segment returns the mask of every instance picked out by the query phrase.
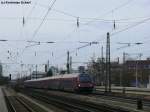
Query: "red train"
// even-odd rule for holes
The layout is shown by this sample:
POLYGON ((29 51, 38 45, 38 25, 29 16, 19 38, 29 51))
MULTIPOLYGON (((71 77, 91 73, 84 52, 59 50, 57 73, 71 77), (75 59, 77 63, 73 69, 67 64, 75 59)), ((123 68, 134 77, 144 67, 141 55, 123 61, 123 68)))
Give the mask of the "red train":
POLYGON ((81 74, 77 73, 79 74, 70 74, 60 75, 49 77, 36 79, 32 80, 28 80, 24 82, 24 87, 29 88, 48 89, 51 89, 60 90, 76 92, 86 91, 91 92, 93 91, 94 85, 90 76, 86 74, 81 74))

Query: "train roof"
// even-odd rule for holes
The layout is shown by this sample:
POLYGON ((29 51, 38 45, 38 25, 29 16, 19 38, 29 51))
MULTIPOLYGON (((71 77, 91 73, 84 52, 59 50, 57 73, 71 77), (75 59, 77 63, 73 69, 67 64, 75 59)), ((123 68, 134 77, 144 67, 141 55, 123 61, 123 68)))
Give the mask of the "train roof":
POLYGON ((76 73, 72 74, 68 74, 58 75, 50 77, 41 78, 29 80, 24 81, 26 82, 30 82, 37 81, 41 81, 45 80, 54 79, 67 78, 72 78, 77 77, 81 74, 79 73, 76 73))

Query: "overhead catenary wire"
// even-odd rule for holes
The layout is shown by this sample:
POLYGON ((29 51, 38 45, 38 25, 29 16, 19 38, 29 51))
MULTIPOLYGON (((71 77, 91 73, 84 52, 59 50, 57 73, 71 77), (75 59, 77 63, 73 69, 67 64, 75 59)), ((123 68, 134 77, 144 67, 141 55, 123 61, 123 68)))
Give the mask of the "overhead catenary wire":
POLYGON ((55 43, 58 44, 56 43, 61 44, 59 43, 66 44, 71 44, 76 43, 74 44, 78 43, 82 44, 87 43, 95 44, 94 43, 96 44, 98 42, 94 41, 37 41, 23 40, 10 40, 0 39, 0 41, 3 40, 5 42, 15 42, 13 43, 18 42, 22 42, 26 43, 24 42, 28 43, 32 43, 36 44, 34 43, 38 44, 38 43, 42 44, 46 43, 44 44, 51 43, 55 43))
MULTIPOLYGON (((121 8, 122 8, 127 5, 131 2, 135 0, 128 0, 128 1, 118 6, 107 12, 98 17, 98 18, 108 14, 111 13, 113 12, 111 11, 115 11, 121 8)), ((86 22, 87 23, 83 24, 84 26, 88 25, 93 22, 94 22, 94 20, 90 20, 92 21, 86 22)), ((69 36, 77 30, 73 30, 72 32, 71 30, 71 34, 70 32, 68 37, 71 37, 69 36)), ((79 17, 79 16, 78 15, 78 17, 79 17)), ((81 17, 80 16, 80 18, 81 18, 81 17)), ((114 20, 113 19, 113 21, 114 21, 114 20)), ((79 30, 80 30, 80 29, 79 28, 79 30)))
MULTIPOLYGON (((46 13, 43 18, 41 22, 38 26, 33 33, 33 35, 31 39, 31 41, 35 38, 37 34, 44 22, 47 16, 52 9, 56 1, 57 0, 53 0, 46 13)), ((28 47, 25 46, 25 47, 22 51, 21 55, 19 56, 21 56, 28 47)), ((29 46, 30 42, 29 44, 26 46, 29 46)))
MULTIPOLYGON (((142 44, 136 43, 130 43, 130 45, 128 46, 123 46, 118 49, 118 48, 112 51, 112 55, 113 54, 117 52, 126 48, 137 47, 135 46, 143 45, 147 44, 150 40, 150 39, 145 40, 143 42, 143 40, 139 42, 142 44)), ((150 36, 144 36, 146 37, 142 37, 145 38, 150 37, 150 36)), ((127 42, 126 44, 128 44, 127 42)), ((138 47, 138 49, 139 49, 139 48, 138 47)))
MULTIPOLYGON (((144 16, 142 17, 137 17, 129 18, 125 18, 115 19, 115 22, 118 23, 138 23, 139 20, 143 20, 144 19, 149 18, 149 16, 144 16)), ((81 24, 84 24, 84 22, 89 22, 89 21, 94 19, 95 21, 99 22, 110 23, 114 23, 114 19, 110 19, 96 18, 81 18, 80 16, 80 20, 81 24)), ((60 21, 65 22, 75 22, 78 17, 77 18, 71 19, 56 18, 46 18, 45 21, 59 21, 62 22, 60 21)), ((16 20, 14 21, 18 20, 22 20, 22 17, 0 17, 0 20, 6 20, 4 21, 9 20, 16 20)), ((32 21, 39 20, 43 20, 43 18, 35 17, 29 17, 28 20, 34 20, 32 21)), ((25 17, 24 18, 25 20, 25 17)))
MULTIPOLYGON (((150 21, 150 18, 146 18, 148 19, 145 19, 137 23, 127 27, 118 31, 112 32, 110 34, 111 37, 116 35, 122 32, 127 31, 127 30, 135 27, 139 25, 148 21, 150 21)), ((75 51, 86 47, 91 46, 91 43, 88 43, 84 45, 76 48, 70 52, 70 54, 75 52, 75 51)), ((94 40, 97 41, 101 41, 99 40, 94 40)), ((106 35, 102 36, 105 37, 105 36, 106 35)), ((66 56, 66 55, 65 54, 65 56, 66 56)), ((62 58, 62 57, 61 56, 61 58, 62 58)), ((57 57, 57 59, 58 59, 58 58, 57 57)))
POLYGON ((28 19, 29 17, 29 15, 30 17, 36 7, 38 3, 39 0, 36 0, 36 1, 32 8, 28 14, 26 18, 28 19))
MULTIPOLYGON (((136 23, 132 25, 130 25, 120 30, 120 29, 113 31, 115 30, 111 31, 110 30, 110 35, 111 37, 116 35, 120 33, 135 27, 148 21, 150 21, 150 17, 148 18, 147 18, 136 23)), ((100 36, 104 38, 94 40, 97 41, 103 41, 101 40, 105 39, 105 34, 104 34, 100 36)))
MULTIPOLYGON (((112 52, 115 53, 115 51, 117 52, 118 51, 125 48, 137 46, 147 44, 150 40, 150 39, 146 39, 148 40, 141 41, 138 43, 126 43, 124 44, 128 44, 128 45, 120 47, 121 48, 116 48, 118 49, 114 51, 112 52)), ((146 37, 150 37, 150 36, 146 36, 146 37)), ((145 38, 144 36, 143 38, 145 38)))
POLYGON ((130 26, 123 29, 115 32, 110 34, 112 35, 110 36, 113 36, 117 34, 127 30, 131 28, 133 28, 137 26, 150 20, 150 18, 147 18, 143 20, 130 26))
MULTIPOLYGON (((100 19, 100 17, 104 16, 110 13, 112 13, 113 10, 113 12, 127 5, 131 2, 135 0, 128 0, 128 1, 116 7, 105 13, 100 16, 95 18, 91 18, 81 17, 78 15, 79 16, 75 15, 74 15, 64 11, 52 8, 54 9, 51 10, 65 15, 68 16, 75 18, 75 19, 79 17, 81 19, 85 19, 92 20, 85 24, 87 24, 91 23, 97 20, 106 20, 104 19, 100 19)), ((48 8, 48 5, 40 4, 37 5, 47 8, 48 8)), ((113 21, 112 19, 111 21, 113 21)))
MULTIPOLYGON (((108 14, 112 12, 112 10, 115 11, 125 6, 131 2, 131 1, 135 1, 133 0, 128 0, 128 1, 120 5, 109 11, 102 15, 101 16, 107 15, 108 14)), ((68 16, 75 17, 73 18, 78 18, 79 16, 77 16, 67 13, 63 11, 58 11, 57 9, 57 12, 59 12, 68 16)), ((69 36, 76 31, 76 29, 72 31, 67 35, 67 37, 71 37, 69 36)), ((94 20, 90 21, 84 24, 85 25, 89 24, 90 23, 95 22, 93 21, 94 20)), ((40 4, 39 5, 43 7, 48 7, 46 5, 40 4)), ((55 9, 55 11, 56 11, 56 10, 55 9)), ((80 18, 81 18, 82 17, 80 17, 80 18)), ((66 39, 66 38, 65 37, 65 39, 66 39)))
MULTIPOLYGON (((112 36, 127 30, 136 26, 150 20, 150 18, 148 18, 142 21, 138 22, 138 24, 135 24, 126 28, 125 28, 114 33, 112 33, 112 36)), ((72 53, 76 51, 77 50, 79 50, 85 47, 90 46, 91 46, 91 43, 90 42, 86 42, 87 44, 79 47, 74 50, 73 50, 69 53, 72 53)), ((23 41, 21 40, 15 40, 18 41, 23 41)), ((78 42, 81 43, 86 43, 84 42, 78 42)), ((66 55, 65 53, 64 57, 66 55)), ((12 41, 13 41, 13 40, 12 39, 12 41)), ((69 43, 70 43, 70 42, 69 41, 69 43)), ((61 57, 62 57, 62 56, 61 55, 61 57)))
MULTIPOLYGON (((139 24, 135 24, 134 26, 131 27, 133 27, 144 22, 144 21, 149 20, 149 19, 150 18, 146 19, 143 21, 137 23, 139 24)), ((129 26, 128 28, 126 28, 120 31, 116 32, 115 33, 115 34, 121 32, 130 28, 129 26)), ((86 46, 85 44, 82 48, 82 46, 77 49, 85 48, 84 47, 89 45, 88 43, 86 46)), ((113 33, 113 35, 114 35, 114 34, 113 33)))
POLYGON ((55 9, 51 10, 65 15, 68 16, 75 18, 79 17, 75 15, 73 15, 71 14, 57 9, 55 9))
MULTIPOLYGON (((61 14, 75 18, 79 17, 77 16, 64 11, 53 8, 52 12, 53 11, 61 14)), ((40 4, 36 4, 38 5, 45 8, 48 8, 48 5, 40 4)))
POLYGON ((33 35, 32 39, 30 40, 33 40, 41 27, 43 24, 47 16, 51 10, 54 5, 56 1, 57 0, 54 0, 51 5, 50 5, 48 9, 41 22, 34 32, 33 35))
MULTIPOLYGON (((114 12, 119 9, 124 7, 133 1, 135 0, 128 0, 128 1, 118 6, 107 12, 98 17, 95 18, 98 18, 104 16, 108 14, 112 13, 112 10, 114 12)), ((93 20, 90 21, 84 24, 87 25, 91 23, 95 21, 93 20)))

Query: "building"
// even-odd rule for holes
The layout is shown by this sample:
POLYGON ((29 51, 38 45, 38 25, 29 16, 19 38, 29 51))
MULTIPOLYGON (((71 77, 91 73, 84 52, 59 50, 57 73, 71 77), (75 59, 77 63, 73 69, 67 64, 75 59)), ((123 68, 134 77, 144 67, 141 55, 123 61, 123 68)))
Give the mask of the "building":
POLYGON ((148 82, 149 84, 150 69, 150 60, 149 58, 145 60, 130 60, 126 61, 124 67, 125 67, 124 69, 126 70, 124 70, 126 73, 126 77, 128 77, 128 80, 131 82, 129 82, 131 86, 147 87, 148 82))
MULTIPOLYGON (((115 86, 129 86, 127 87, 133 86, 144 87, 148 87, 147 85, 149 84, 150 86, 149 76, 150 78, 150 58, 149 58, 145 60, 126 60, 123 64, 118 61, 111 61, 110 65, 111 69, 111 74, 110 72, 111 78, 111 84, 115 86)), ((105 84, 106 76, 106 65, 105 60, 102 64, 102 61, 99 59, 95 60, 97 61, 92 61, 88 66, 88 72, 93 76, 95 84, 99 85, 103 85, 105 84)))
POLYGON ((123 82, 122 71, 122 64, 119 63, 119 61, 113 61, 115 62, 111 62, 111 83, 116 86, 123 86, 123 82))
POLYGON ((148 59, 146 60, 136 60, 126 61, 126 63, 125 64, 128 70, 133 70, 137 69, 142 70, 150 70, 150 60, 148 59))

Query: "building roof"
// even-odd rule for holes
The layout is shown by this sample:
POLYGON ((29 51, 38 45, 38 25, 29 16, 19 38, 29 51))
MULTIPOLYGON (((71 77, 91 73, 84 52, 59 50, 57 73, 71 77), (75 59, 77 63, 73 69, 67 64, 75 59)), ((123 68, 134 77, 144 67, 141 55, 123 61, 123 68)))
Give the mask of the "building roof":
POLYGON ((150 64, 150 60, 129 60, 125 62, 127 63, 125 64, 136 64, 136 63, 145 65, 146 64, 150 64))
POLYGON ((33 70, 32 75, 39 74, 46 74, 46 72, 36 71, 34 71, 33 70))
POLYGON ((50 77, 41 78, 29 80, 25 81, 26 82, 40 81, 52 79, 56 79, 65 78, 73 78, 78 76, 79 74, 80 73, 75 73, 73 74, 67 74, 61 75, 57 75, 50 77))

